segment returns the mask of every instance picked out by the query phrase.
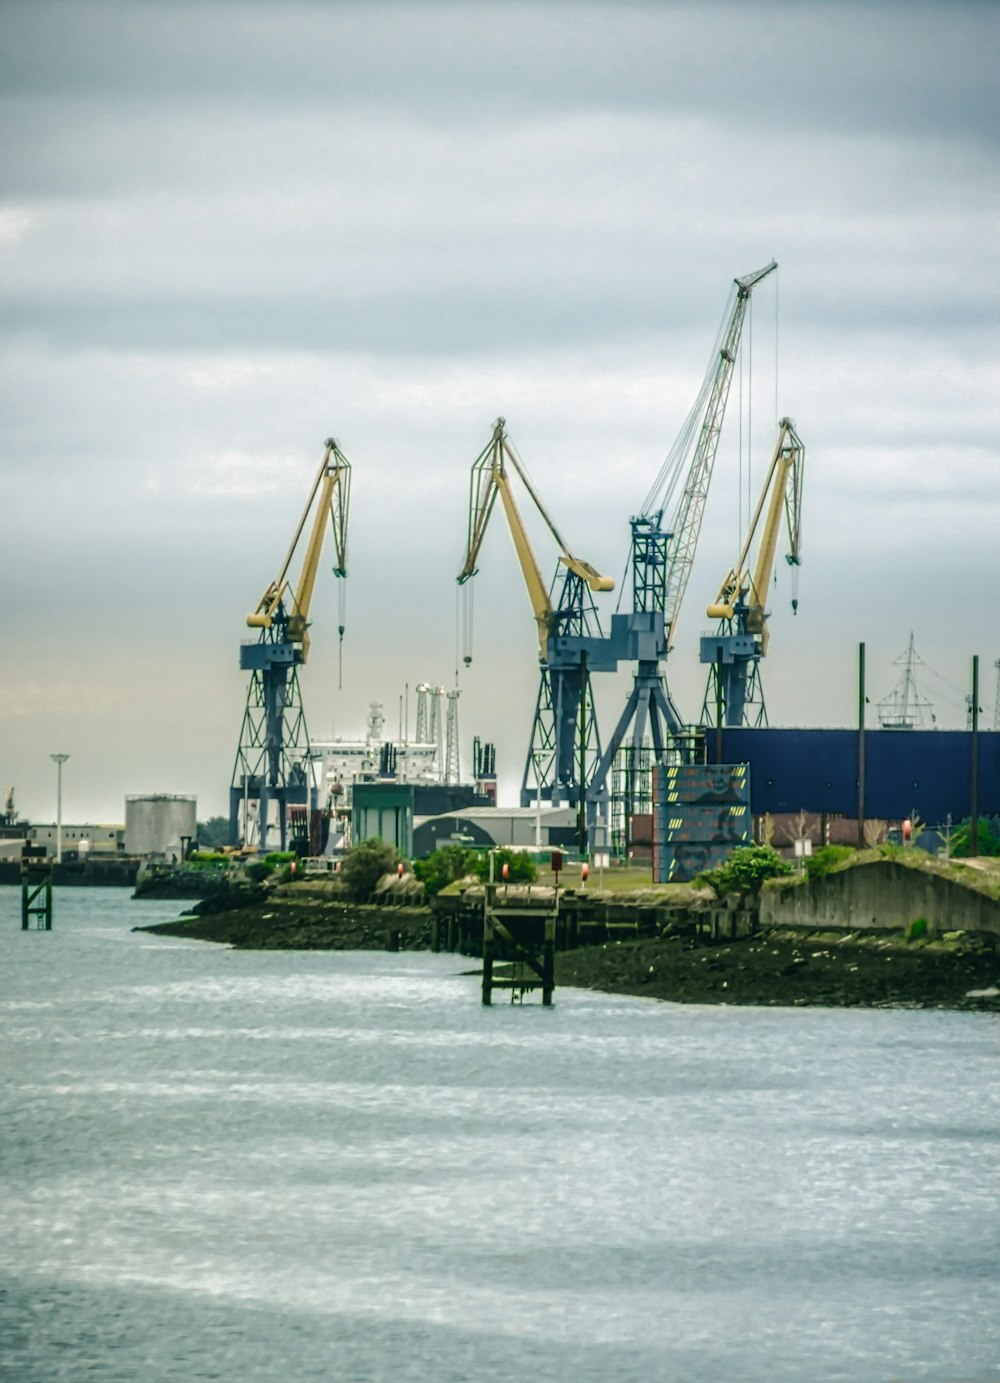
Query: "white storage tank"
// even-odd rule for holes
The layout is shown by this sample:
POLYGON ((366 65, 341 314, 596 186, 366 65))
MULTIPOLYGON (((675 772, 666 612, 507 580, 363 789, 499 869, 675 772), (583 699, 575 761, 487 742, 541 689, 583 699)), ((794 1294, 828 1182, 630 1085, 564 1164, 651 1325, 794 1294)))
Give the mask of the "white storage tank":
POLYGON ((130 855, 162 857, 169 861, 175 856, 179 862, 183 851, 182 838, 186 838, 189 845, 196 837, 197 798, 193 795, 167 794, 138 794, 125 797, 125 852, 130 855))

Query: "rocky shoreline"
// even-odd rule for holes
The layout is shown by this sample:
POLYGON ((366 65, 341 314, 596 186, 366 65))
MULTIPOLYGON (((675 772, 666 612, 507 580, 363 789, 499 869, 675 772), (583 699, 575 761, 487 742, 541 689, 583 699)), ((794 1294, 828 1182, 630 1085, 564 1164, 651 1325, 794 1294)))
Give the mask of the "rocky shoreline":
MULTIPOLYGON (((899 933, 772 930, 714 943, 702 937, 672 934, 599 943, 557 953, 556 984, 675 1002, 838 1007, 906 1006, 1000 1012, 1000 953, 992 939, 963 932, 907 939, 899 933)), ((427 950, 432 946, 432 911, 426 907, 360 905, 295 893, 249 900, 228 909, 135 929, 248 949, 373 950, 427 950)))

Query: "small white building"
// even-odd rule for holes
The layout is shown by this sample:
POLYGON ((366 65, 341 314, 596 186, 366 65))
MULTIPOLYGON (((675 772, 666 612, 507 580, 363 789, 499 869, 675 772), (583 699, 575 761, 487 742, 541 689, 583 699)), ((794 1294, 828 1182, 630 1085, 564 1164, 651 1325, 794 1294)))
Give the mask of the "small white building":
MULTIPOLYGON (((63 824, 61 830, 63 856, 70 854, 117 854, 125 852, 125 827, 116 823, 95 824, 63 824)), ((28 830, 28 839, 34 846, 45 846, 48 855, 56 854, 58 829, 56 823, 48 824, 33 823, 28 830)))

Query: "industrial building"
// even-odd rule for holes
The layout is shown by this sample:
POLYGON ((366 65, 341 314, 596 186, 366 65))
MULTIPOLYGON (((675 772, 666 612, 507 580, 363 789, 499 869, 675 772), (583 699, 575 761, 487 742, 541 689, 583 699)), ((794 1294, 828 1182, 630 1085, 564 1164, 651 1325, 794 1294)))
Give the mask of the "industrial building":
MULTIPOLYGON (((865 730, 863 736, 850 729, 789 729, 736 727, 721 729, 721 762, 749 764, 752 813, 756 816, 804 811, 833 818, 899 820, 915 814, 931 826, 943 826, 950 817, 955 823, 970 816, 975 786, 978 815, 1000 815, 1000 733, 950 730, 865 730), (976 775, 973 779, 973 743, 976 747, 976 775)), ((709 748, 714 750, 716 736, 709 732, 709 748)))
MULTIPOLYGON (((114 855, 125 853, 125 829, 122 825, 109 823, 86 824, 62 824, 61 829, 61 842, 63 857, 77 857, 89 854, 114 855)), ((60 827, 55 823, 50 824, 34 823, 28 828, 27 839, 31 845, 44 847, 48 855, 56 855, 60 827)))

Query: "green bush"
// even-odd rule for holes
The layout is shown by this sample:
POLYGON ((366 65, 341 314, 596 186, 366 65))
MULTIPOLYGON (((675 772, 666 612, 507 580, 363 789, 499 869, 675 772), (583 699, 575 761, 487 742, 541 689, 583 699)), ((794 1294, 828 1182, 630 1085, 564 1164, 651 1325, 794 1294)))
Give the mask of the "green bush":
MULTIPOLYGON (((978 837, 977 846, 979 856, 1000 857, 1000 817, 978 817, 978 837)), ((956 827, 950 838, 950 858, 968 858, 970 849, 971 819, 967 819, 956 827)))
POLYGON ((772 847, 764 845, 751 845, 735 848, 727 861, 713 869, 704 872, 695 879, 695 884, 711 886, 719 897, 733 893, 748 893, 756 896, 766 879, 792 873, 792 866, 779 856, 772 847))
POLYGON ((469 874, 476 873, 478 854, 460 845, 454 844, 438 848, 429 857, 414 862, 413 871, 417 879, 423 883, 425 896, 432 896, 451 883, 469 874))
POLYGON ((270 877, 273 871, 273 867, 264 860, 259 860, 248 863, 245 867, 245 873, 248 878, 255 883, 261 883, 266 879, 270 877))
POLYGON ((839 865, 852 858, 856 854, 851 846, 831 844, 822 847, 805 860, 805 874, 810 879, 820 877, 829 873, 839 865))
POLYGON ((379 837, 373 837, 361 842, 346 854, 341 867, 340 876, 349 897, 356 901, 367 901, 371 897, 380 878, 395 871, 401 858, 397 848, 379 837))
POLYGON ((473 869, 480 879, 488 881, 490 877, 490 853, 493 857, 493 876, 495 882, 502 882, 503 863, 508 864, 508 882, 533 883, 537 876, 537 867, 531 855, 524 851, 516 851, 508 847, 503 847, 492 852, 475 854, 473 861, 473 869))

